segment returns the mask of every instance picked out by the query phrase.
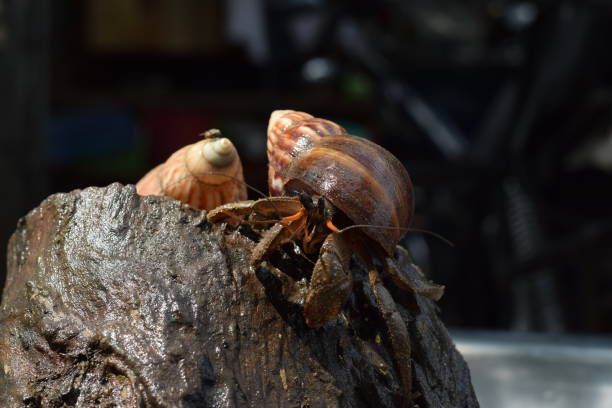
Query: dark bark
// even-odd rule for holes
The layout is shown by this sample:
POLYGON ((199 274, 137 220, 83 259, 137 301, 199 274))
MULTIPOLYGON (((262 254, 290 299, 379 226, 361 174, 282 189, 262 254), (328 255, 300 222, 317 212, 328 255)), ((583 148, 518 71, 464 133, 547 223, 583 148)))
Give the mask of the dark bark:
MULTIPOLYGON (((363 269, 357 261, 351 265, 356 278, 352 297, 341 315, 318 330, 306 327, 299 306, 283 297, 283 282, 266 267, 255 270, 247 264, 254 244, 247 233, 225 230, 223 225, 208 224, 203 213, 166 198, 136 196, 133 186, 112 185, 106 188, 93 188, 51 196, 21 220, 9 244, 7 281, 0 313, 1 406, 133 406, 272 407, 395 406, 400 403, 397 374, 384 326, 363 269)), ((435 303, 422 297, 402 292, 388 285, 412 336, 414 388, 420 395, 415 401, 420 407, 477 407, 467 367, 437 316, 435 303)), ((282 269, 299 267, 297 259, 279 254, 277 262, 282 269)))

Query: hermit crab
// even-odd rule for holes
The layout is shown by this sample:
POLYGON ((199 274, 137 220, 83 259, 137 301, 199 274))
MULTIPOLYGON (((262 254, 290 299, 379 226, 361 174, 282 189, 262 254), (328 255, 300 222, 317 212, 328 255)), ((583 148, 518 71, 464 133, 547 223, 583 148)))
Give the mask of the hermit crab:
POLYGON ((258 266, 285 243, 292 243, 300 251, 316 260, 303 302, 303 313, 306 324, 314 329, 337 317, 352 292, 353 280, 349 266, 352 254, 356 255, 367 266, 369 283, 378 307, 387 327, 389 339, 396 361, 405 402, 412 399, 412 383, 409 332, 391 294, 383 284, 380 273, 386 273, 398 288, 412 291, 438 301, 445 289, 426 280, 415 265, 410 265, 410 277, 395 264, 393 257, 397 245, 410 224, 414 209, 413 186, 407 171, 398 159, 379 145, 362 138, 349 135, 344 128, 328 120, 316 118, 306 113, 286 110, 272 112, 268 128, 269 190, 272 197, 257 200, 223 205, 209 212, 207 216, 210 222, 245 222, 257 226, 273 224, 271 228, 260 227, 261 237, 253 252, 251 261, 254 266, 258 266))
POLYGON ((159 195, 172 197, 196 208, 210 210, 222 204, 239 201, 247 199, 246 188, 243 178, 243 172, 241 162, 235 147, 229 139, 221 137, 221 132, 215 128, 201 134, 203 139, 196 143, 183 147, 171 155, 167 160, 150 171, 136 184, 137 193, 141 195, 159 195))

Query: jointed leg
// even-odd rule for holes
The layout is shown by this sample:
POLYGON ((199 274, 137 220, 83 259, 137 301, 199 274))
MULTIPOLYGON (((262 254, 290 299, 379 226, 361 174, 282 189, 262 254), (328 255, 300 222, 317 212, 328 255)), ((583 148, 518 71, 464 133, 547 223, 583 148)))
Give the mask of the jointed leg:
POLYGON ((228 210, 220 210, 219 213, 221 215, 225 215, 227 218, 226 222, 235 228, 239 225, 241 225, 244 221, 244 217, 242 216, 237 215, 234 213, 228 210))
POLYGON ((346 302, 352 291, 352 275, 349 268, 351 252, 347 242, 340 235, 330 234, 324 241, 314 268, 304 306, 304 315, 307 325, 311 327, 319 327, 329 320, 336 317, 346 302))
POLYGON ((254 249, 251 256, 251 264, 256 266, 264 260, 269 252, 273 251, 281 245, 283 241, 291 235, 291 232, 284 226, 280 224, 275 224, 273 227, 263 233, 261 239, 254 249))
POLYGON ((306 226, 306 219, 302 217, 294 221, 290 221, 289 225, 284 225, 280 223, 275 224, 273 227, 263 233, 261 239, 255 248, 252 253, 251 264, 256 265, 264 260, 267 254, 275 250, 287 242, 291 242, 303 231, 306 226))
POLYGON ((389 275, 397 287, 404 290, 411 291, 435 301, 439 300, 442 296, 444 292, 444 286, 436 284, 427 280, 418 266, 411 262, 410 257, 406 249, 398 246, 396 253, 398 256, 401 267, 391 258, 386 258, 386 270, 389 275))
POLYGON ((303 217, 306 213, 305 209, 303 207, 299 209, 299 211, 292 215, 281 218, 280 222, 286 225, 291 221, 294 221, 299 219, 303 217))
POLYGON ((400 384, 404 397, 401 407, 411 407, 412 395, 411 345, 409 333, 405 323, 391 295, 381 282, 379 275, 375 268, 368 266, 368 273, 369 283, 372 289, 387 328, 393 354, 399 374, 400 380, 400 384))

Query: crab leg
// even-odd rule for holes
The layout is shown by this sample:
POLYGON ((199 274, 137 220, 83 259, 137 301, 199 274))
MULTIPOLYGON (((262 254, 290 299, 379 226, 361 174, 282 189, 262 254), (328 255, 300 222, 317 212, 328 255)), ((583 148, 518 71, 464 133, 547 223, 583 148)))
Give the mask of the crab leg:
POLYGON ((351 252, 350 247, 343 236, 336 234, 329 234, 323 243, 319 253, 319 256, 314 268, 304 306, 304 315, 307 325, 314 328, 319 327, 329 320, 337 316, 352 292, 352 277, 349 267, 351 252))
POLYGON ((253 201, 241 201, 243 202, 230 203, 219 206, 207 212, 207 220, 212 223, 223 222, 228 218, 233 220, 235 216, 236 217, 241 219, 248 215, 252 212, 252 208, 255 202, 253 201))
POLYGON ((401 387, 405 398, 402 402, 402 406, 408 407, 412 398, 412 381, 411 352, 411 345, 409 333, 405 323, 401 315, 397 310, 395 302, 390 294, 383 284, 376 269, 369 264, 368 269, 369 283, 372 289, 382 316, 386 324, 393 354, 399 374, 401 387))
POLYGON ((297 220, 304 216, 306 213, 306 211, 303 207, 299 209, 299 211, 292 215, 283 217, 280 221, 285 223, 288 222, 297 220))
POLYGON ((439 300, 443 295, 445 287, 434 283, 427 280, 423 273, 418 266, 411 262, 410 256, 407 250, 400 246, 397 246, 396 253, 398 260, 397 264, 392 258, 386 258, 386 270, 396 286, 404 290, 411 291, 435 301, 439 300), (398 267, 399 263, 403 267, 398 267))
POLYGON ((263 261, 269 253, 273 251, 279 247, 291 236, 292 232, 282 224, 276 224, 264 233, 263 234, 261 239, 252 252, 251 261, 251 265, 257 265, 263 261))

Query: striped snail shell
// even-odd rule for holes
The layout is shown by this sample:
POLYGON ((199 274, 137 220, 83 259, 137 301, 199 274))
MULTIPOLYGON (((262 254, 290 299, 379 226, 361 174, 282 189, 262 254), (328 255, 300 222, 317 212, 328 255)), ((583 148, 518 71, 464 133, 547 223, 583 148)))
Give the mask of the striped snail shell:
POLYGON ((347 130, 333 122, 324 119, 316 118, 304 112, 288 110, 278 110, 271 113, 267 134, 268 178, 269 193, 273 196, 280 195, 283 186, 284 172, 288 167, 290 162, 303 151, 310 148, 321 138, 331 135, 348 135, 347 130))
MULTIPOLYGON (((279 190, 281 194, 292 195, 304 193, 314 196, 322 196, 343 213, 355 224, 365 224, 375 226, 408 228, 414 212, 414 196, 412 183, 406 169, 393 154, 376 144, 360 137, 348 135, 342 127, 324 119, 317 119, 301 112, 277 111, 272 114, 268 133, 269 177, 274 193, 279 190)), ((400 229, 363 228, 363 233, 376 242, 391 256, 404 232, 400 229)))
POLYGON ((205 138, 198 142, 184 147, 175 152, 164 162, 147 173, 136 185, 137 193, 141 195, 160 195, 172 197, 196 208, 209 210, 223 204, 247 199, 246 187, 243 181, 243 172, 241 162, 235 147, 229 139, 223 138, 217 129, 212 129, 202 134, 205 138))

